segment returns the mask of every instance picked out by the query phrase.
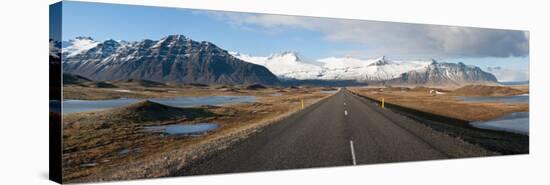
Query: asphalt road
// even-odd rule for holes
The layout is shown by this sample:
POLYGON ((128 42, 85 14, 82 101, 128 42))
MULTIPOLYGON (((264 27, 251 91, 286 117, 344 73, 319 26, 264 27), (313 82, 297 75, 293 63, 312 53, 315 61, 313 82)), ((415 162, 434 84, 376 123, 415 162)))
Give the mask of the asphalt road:
POLYGON ((299 112, 280 122, 266 128, 261 132, 222 152, 197 163, 182 171, 181 175, 211 174, 241 172, 336 166, 424 160, 443 159, 465 156, 477 156, 486 155, 485 151, 474 146, 460 142, 455 139, 423 127, 421 124, 389 110, 384 109, 370 101, 355 95, 347 90, 343 89, 332 96, 299 112))

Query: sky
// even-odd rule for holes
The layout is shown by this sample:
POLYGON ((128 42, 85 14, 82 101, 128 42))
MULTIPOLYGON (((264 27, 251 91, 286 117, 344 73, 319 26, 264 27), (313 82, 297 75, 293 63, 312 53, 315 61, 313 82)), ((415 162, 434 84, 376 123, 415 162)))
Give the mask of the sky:
MULTIPOLYGON (((433 59, 451 62, 461 62, 478 66, 483 69, 489 67, 499 67, 528 74, 529 57, 529 33, 525 31, 417 24, 356 20, 261 14, 198 10, 175 8, 106 4, 64 1, 63 8, 63 41, 80 36, 88 36, 98 40, 110 39, 132 41, 147 39, 157 40, 168 35, 180 34, 197 41, 209 41, 224 49, 256 56, 265 56, 286 51, 297 51, 303 58, 314 60, 329 57, 350 57, 366 59, 384 56, 390 59, 404 60, 409 59, 433 59)), ((513 79, 519 81, 524 79, 513 79)))

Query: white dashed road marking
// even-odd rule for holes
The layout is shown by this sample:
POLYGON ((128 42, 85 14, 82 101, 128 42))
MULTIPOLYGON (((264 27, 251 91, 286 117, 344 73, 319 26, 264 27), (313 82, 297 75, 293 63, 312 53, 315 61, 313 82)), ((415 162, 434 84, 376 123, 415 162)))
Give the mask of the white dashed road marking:
POLYGON ((353 142, 354 141, 350 140, 350 146, 352 159, 353 165, 356 165, 356 161, 353 142))

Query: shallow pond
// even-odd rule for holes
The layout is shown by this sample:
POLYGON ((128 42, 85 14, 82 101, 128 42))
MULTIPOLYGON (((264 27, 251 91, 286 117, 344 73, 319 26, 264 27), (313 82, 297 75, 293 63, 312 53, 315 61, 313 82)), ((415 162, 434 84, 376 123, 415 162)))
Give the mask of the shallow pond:
POLYGON ((63 108, 63 113, 84 112, 88 111, 92 111, 106 109, 123 106, 126 105, 138 102, 141 101, 138 99, 115 99, 111 100, 64 100, 62 110, 63 108))
POLYGON ((529 112, 517 112, 513 113, 488 121, 483 121, 469 123, 475 127, 484 129, 504 131, 522 134, 529 135, 529 112))
MULTIPOLYGON (((148 99, 148 100, 162 104, 170 106, 179 107, 188 107, 204 105, 216 105, 236 103, 243 103, 256 102, 257 98, 254 96, 184 96, 186 97, 166 98, 158 98, 148 99)), ((118 107, 127 105, 141 101, 144 99, 133 99, 121 98, 123 99, 103 100, 63 100, 63 113, 69 113, 90 111, 94 111, 118 107)))
POLYGON ((323 93, 328 94, 333 94, 338 92, 338 90, 322 90, 319 92, 323 93))
POLYGON ((493 102, 512 103, 529 103, 529 95, 527 94, 523 94, 521 95, 510 96, 494 97, 457 97, 460 99, 466 102, 493 102))
POLYGON ((247 103, 256 102, 257 98, 254 96, 184 96, 186 97, 166 98, 159 98, 149 99, 151 101, 170 106, 179 107, 189 107, 203 105, 219 105, 224 104, 243 103, 247 103))
POLYGON ((142 130, 145 132, 149 132, 162 133, 168 135, 178 135, 187 136, 202 135, 210 131, 219 128, 218 124, 212 123, 200 123, 196 124, 188 125, 174 124, 175 125, 156 126, 146 127, 142 130))

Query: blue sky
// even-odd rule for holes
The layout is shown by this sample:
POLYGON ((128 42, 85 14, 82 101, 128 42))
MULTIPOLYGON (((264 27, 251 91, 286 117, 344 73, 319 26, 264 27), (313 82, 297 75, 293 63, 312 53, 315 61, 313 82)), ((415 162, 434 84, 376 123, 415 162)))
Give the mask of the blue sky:
POLYGON ((259 56, 269 55, 274 52, 281 52, 289 50, 297 51, 306 56, 314 58, 329 56, 327 52, 333 48, 340 48, 345 49, 350 47, 344 44, 332 44, 319 39, 322 33, 298 29, 290 29, 281 34, 272 34, 249 29, 245 29, 225 23, 208 15, 185 9, 104 4, 73 2, 65 2, 64 6, 63 27, 63 39, 67 40, 79 36, 89 36, 97 40, 113 39, 117 40, 138 41, 145 39, 157 40, 165 36, 173 34, 181 34, 198 41, 209 41, 229 51, 236 51, 259 56))
POLYGON ((318 59, 328 57, 342 57, 346 56, 366 59, 384 55, 391 59, 428 59, 432 58, 443 61, 462 62, 484 68, 498 66, 509 69, 527 71, 529 60, 529 33, 524 31, 488 29, 446 26, 338 19, 230 12, 195 10, 175 8, 122 5, 64 1, 63 8, 63 41, 79 36, 89 36, 97 40, 113 39, 117 40, 138 41, 145 39, 157 40, 170 34, 181 34, 198 41, 209 41, 229 51, 234 51, 257 56, 262 56, 285 51, 298 51, 305 59, 318 59))

